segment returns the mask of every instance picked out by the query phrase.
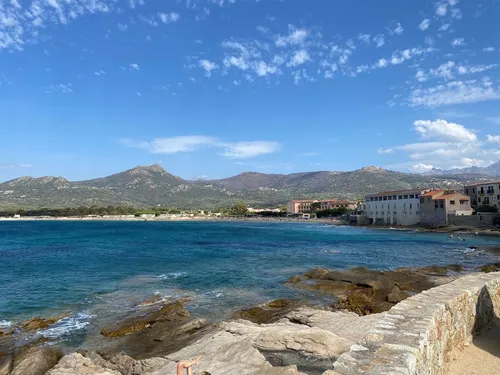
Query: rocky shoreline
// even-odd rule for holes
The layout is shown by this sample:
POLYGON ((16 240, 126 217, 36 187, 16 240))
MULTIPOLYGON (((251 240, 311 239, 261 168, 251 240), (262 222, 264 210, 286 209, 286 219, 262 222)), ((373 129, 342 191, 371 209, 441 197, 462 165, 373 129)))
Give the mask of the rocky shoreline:
MULTIPOLYGON (((328 297, 331 302, 322 308, 312 307, 303 302, 283 299, 235 312, 233 319, 212 325, 204 319, 192 317, 186 307, 190 300, 164 301, 154 298, 143 301, 140 311, 124 320, 102 328, 100 333, 106 344, 94 349, 91 345, 78 352, 66 353, 59 345, 49 345, 43 338, 23 346, 16 342, 16 332, 34 332, 48 327, 67 316, 66 314, 49 318, 33 318, 14 327, 0 328, 0 375, 78 375, 157 375, 174 374, 177 361, 202 355, 198 369, 221 375, 239 374, 304 375, 333 374, 331 366, 335 360, 368 333, 392 306, 414 294, 452 281, 464 275, 463 267, 458 265, 424 267, 417 269, 408 268, 391 271, 378 271, 361 268, 346 270, 334 270, 319 268, 289 278, 286 283, 293 288, 311 291, 328 297)), ((477 272, 492 272, 500 270, 500 262, 477 268, 477 272)))

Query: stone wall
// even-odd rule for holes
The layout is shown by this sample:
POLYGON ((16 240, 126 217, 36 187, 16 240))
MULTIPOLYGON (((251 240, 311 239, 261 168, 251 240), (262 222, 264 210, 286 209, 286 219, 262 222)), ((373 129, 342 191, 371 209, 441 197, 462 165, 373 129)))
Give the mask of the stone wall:
POLYGON ((351 347, 349 352, 342 354, 334 364, 334 371, 346 375, 368 374, 373 375, 437 375, 444 374, 445 364, 454 348, 461 348, 472 342, 474 336, 491 323, 496 316, 500 316, 500 273, 481 274, 467 276, 445 285, 431 289, 409 298, 393 307, 386 316, 361 342, 351 347))
POLYGON ((485 226, 490 226, 494 225, 495 218, 499 217, 499 214, 491 213, 478 213, 478 215, 465 216, 457 215, 448 215, 448 221, 451 225, 468 227, 477 228, 481 228, 485 226))

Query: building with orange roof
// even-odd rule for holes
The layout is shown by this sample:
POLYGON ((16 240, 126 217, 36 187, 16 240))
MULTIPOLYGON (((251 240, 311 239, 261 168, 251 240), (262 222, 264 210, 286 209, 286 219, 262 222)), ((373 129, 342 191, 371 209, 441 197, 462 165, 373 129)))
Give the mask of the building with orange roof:
POLYGON ((469 196, 471 200, 472 207, 476 208, 482 206, 489 206, 499 208, 500 206, 500 180, 496 181, 483 182, 465 186, 464 188, 465 194, 469 196))
POLYGON ((459 193, 453 190, 432 190, 422 195, 420 199, 420 224, 426 226, 430 226, 447 225, 449 222, 449 215, 470 216, 473 212, 471 205, 471 201, 469 196, 459 193))

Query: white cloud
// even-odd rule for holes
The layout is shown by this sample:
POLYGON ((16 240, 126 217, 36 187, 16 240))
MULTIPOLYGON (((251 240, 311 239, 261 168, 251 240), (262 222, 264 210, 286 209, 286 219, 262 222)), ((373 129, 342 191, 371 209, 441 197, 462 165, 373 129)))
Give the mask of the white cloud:
POLYGON ((438 30, 439 31, 447 31, 451 26, 451 24, 447 23, 445 24, 444 24, 441 26, 440 27, 438 30))
POLYGON ((172 23, 176 22, 180 19, 180 15, 179 14, 175 12, 170 12, 172 13, 158 13, 158 16, 163 23, 172 23))
POLYGON ((500 89, 493 87, 489 80, 483 80, 479 82, 476 80, 471 80, 467 81, 454 81, 432 87, 423 89, 419 88, 412 91, 409 98, 409 102, 410 106, 419 106, 436 107, 446 105, 454 104, 471 103, 494 100, 500 99, 500 89))
POLYGON ((377 47, 382 47, 385 43, 385 39, 383 34, 377 34, 373 39, 373 40, 376 44, 377 47))
POLYGON ((435 121, 423 120, 414 121, 415 130, 424 138, 436 139, 453 142, 477 142, 477 135, 463 126, 459 124, 449 122, 439 119, 435 121))
POLYGON ((412 165, 410 168, 411 171, 415 173, 424 173, 434 169, 434 166, 432 165, 420 163, 418 164, 412 165))
POLYGON ((208 77, 210 77, 213 70, 217 69, 218 67, 218 65, 208 60, 204 59, 199 61, 199 66, 203 69, 205 70, 207 78, 208 77))
POLYGON ((380 148, 377 150, 378 154, 391 154, 395 152, 395 150, 391 148, 383 149, 385 148, 380 148))
POLYGON ((233 142, 224 142, 215 137, 196 135, 193 136, 183 136, 164 138, 156 138, 151 141, 147 141, 128 139, 120 139, 119 143, 125 146, 144 150, 156 154, 174 154, 194 151, 205 148, 222 148, 223 152, 219 154, 227 157, 239 159, 252 158, 261 155, 277 152, 281 147, 279 143, 270 141, 233 142))
MULTIPOLYGON (((474 131, 462 125, 441 120, 432 121, 426 120, 419 120, 414 122, 413 127, 416 132, 421 136, 424 141, 420 142, 395 146, 385 149, 379 149, 378 153, 392 153, 401 152, 407 154, 408 160, 399 163, 397 168, 404 168, 416 172, 424 172, 434 168, 439 168, 446 169, 488 165, 497 160, 500 155, 500 150, 493 148, 483 141, 478 138, 474 131)), ((488 139, 492 144, 496 136, 489 136, 488 139)), ((397 155, 398 160, 401 160, 401 156, 397 155)))
POLYGON ((128 25, 126 24, 124 24, 118 23, 117 26, 118 29, 123 32, 127 30, 128 29, 128 25))
POLYGON ((263 61, 260 61, 252 63, 252 67, 257 76, 261 77, 274 74, 279 73, 279 69, 276 66, 270 65, 263 61))
POLYGON ((488 48, 484 48, 483 51, 486 52, 494 52, 495 50, 495 48, 493 47, 486 47, 488 48))
POLYGON ((293 55, 289 62, 287 64, 288 67, 295 67, 303 64, 311 60, 310 56, 307 50, 301 49, 303 50, 296 51, 293 55))
POLYGON ((33 166, 29 164, 16 164, 0 163, 0 169, 11 169, 26 168, 30 168, 33 166))
POLYGON ((182 152, 191 152, 203 147, 208 147, 216 145, 219 141, 215 138, 206 136, 177 136, 179 137, 161 138, 156 138, 151 141, 145 141, 129 139, 120 139, 119 142, 123 145, 130 147, 146 150, 155 154, 174 154, 182 152))
POLYGON ((404 31, 404 29, 401 23, 399 22, 394 23, 394 21, 387 29, 390 35, 395 35, 393 34, 402 35, 404 31))
POLYGON ((452 39, 451 45, 454 47, 461 46, 465 45, 465 39, 463 38, 457 38, 453 40, 452 39))
POLYGON ((272 153, 276 152, 280 149, 280 145, 276 142, 260 141, 255 141, 253 142, 245 142, 229 143, 224 145, 225 149, 222 155, 231 158, 243 159, 244 158, 252 158, 260 155, 272 153))
POLYGON ((490 143, 499 143, 500 145, 500 135, 494 135, 496 136, 491 135, 487 135, 487 141, 490 143))
POLYGON ((366 44, 370 44, 371 35, 369 34, 359 34, 358 37, 359 40, 366 44))
POLYGON ((298 29, 291 25, 289 27, 289 34, 285 36, 277 35, 275 38, 275 42, 276 46, 281 47, 285 47, 289 45, 300 45, 304 43, 309 35, 309 31, 306 29, 298 29))
POLYGON ((140 69, 139 65, 135 63, 131 63, 129 66, 131 70, 134 70, 139 71, 140 69))
POLYGON ((419 28, 420 30, 424 31, 428 29, 430 27, 431 21, 430 19, 425 19, 420 23, 419 28))

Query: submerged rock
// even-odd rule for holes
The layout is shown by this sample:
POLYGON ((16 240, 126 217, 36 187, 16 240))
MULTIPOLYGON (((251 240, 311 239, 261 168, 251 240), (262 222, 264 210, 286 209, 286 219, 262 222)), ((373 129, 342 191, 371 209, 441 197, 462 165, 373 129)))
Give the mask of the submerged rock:
POLYGON ((265 305, 253 307, 247 309, 243 309, 235 313, 234 316, 237 319, 244 319, 258 324, 271 323, 276 321, 283 317, 287 313, 303 305, 300 303, 295 301, 284 299, 280 299, 278 300, 272 301, 265 305))
POLYGON ((160 322, 177 322, 184 321, 190 317, 190 313, 184 308, 184 304, 181 300, 173 303, 169 303, 160 308, 159 310, 155 310, 144 315, 133 317, 110 327, 104 328, 101 332, 102 335, 106 337, 118 337, 131 334, 142 330, 149 327, 154 324, 160 322))
POLYGON ((488 273, 500 271, 500 263, 494 263, 492 264, 488 264, 477 268, 478 271, 488 273))
POLYGON ((361 315, 384 312, 396 304, 412 295, 450 281, 452 277, 446 277, 450 271, 460 272, 464 269, 460 264, 441 267, 434 266, 417 269, 400 269, 393 271, 381 271, 371 270, 362 267, 349 270, 341 270, 335 271, 322 268, 311 270, 301 275, 297 275, 288 279, 286 283, 296 288, 315 291, 333 295, 337 300, 332 306, 338 309, 345 309, 361 315))
POLYGON ((21 323, 20 327, 26 331, 30 332, 34 332, 41 329, 45 329, 62 319, 66 318, 69 314, 68 315, 67 313, 62 315, 54 317, 45 318, 35 317, 22 323, 21 323))

